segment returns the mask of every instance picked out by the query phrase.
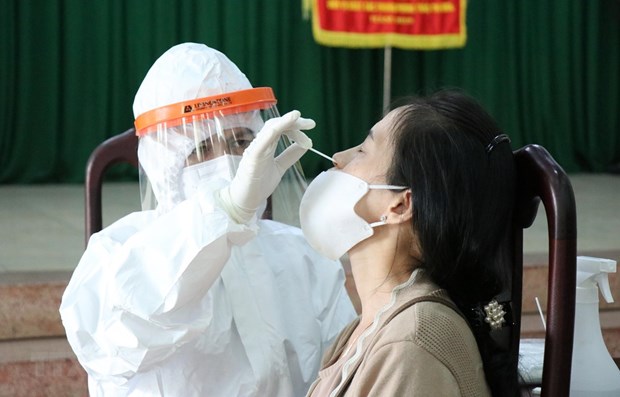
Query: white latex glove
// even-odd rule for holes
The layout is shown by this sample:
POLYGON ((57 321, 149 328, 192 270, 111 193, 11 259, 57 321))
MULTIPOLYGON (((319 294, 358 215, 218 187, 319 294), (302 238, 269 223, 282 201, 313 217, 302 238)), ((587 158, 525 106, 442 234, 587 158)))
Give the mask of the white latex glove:
POLYGON ((220 202, 228 214, 238 223, 247 223, 253 216, 258 208, 273 192, 279 183, 285 171, 301 158, 306 151, 312 146, 312 140, 299 130, 306 130, 314 128, 315 124, 313 120, 300 117, 300 112, 295 110, 280 117, 268 120, 244 153, 236 174, 230 185, 223 189, 219 193, 220 202), (287 135, 294 143, 277 157, 274 156, 278 141, 282 134, 287 135))
POLYGON ((195 142, 191 139, 182 135, 171 132, 167 134, 165 144, 156 140, 153 134, 144 135, 140 140, 138 150, 138 155, 139 161, 148 178, 158 203, 157 211, 166 212, 175 205, 182 201, 183 197, 181 182, 181 172, 185 164, 186 157, 195 149, 195 142))

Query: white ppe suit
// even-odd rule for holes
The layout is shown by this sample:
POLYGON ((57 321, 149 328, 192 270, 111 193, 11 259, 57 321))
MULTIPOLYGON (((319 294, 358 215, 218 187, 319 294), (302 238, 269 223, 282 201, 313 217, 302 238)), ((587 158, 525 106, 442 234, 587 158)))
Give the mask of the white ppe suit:
POLYGON ((229 183, 216 178, 200 187, 194 195, 177 203, 165 212, 153 210, 132 213, 92 236, 63 296, 60 312, 68 340, 88 375, 90 396, 303 396, 316 376, 323 352, 343 327, 356 316, 344 286, 344 273, 340 263, 321 257, 309 246, 298 228, 274 221, 253 218, 245 223, 236 223, 224 209, 217 193, 229 183))

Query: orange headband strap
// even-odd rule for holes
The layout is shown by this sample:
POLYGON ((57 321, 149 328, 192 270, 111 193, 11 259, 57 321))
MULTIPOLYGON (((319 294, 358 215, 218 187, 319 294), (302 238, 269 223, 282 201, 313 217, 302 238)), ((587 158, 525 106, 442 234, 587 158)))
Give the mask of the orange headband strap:
POLYGON ((224 94, 190 100, 169 105, 157 108, 144 113, 137 117, 135 121, 136 135, 141 136, 154 131, 156 125, 162 122, 167 122, 169 126, 176 126, 182 124, 186 117, 192 117, 201 114, 208 118, 212 118, 215 114, 222 115, 245 112, 255 110, 268 108, 276 104, 277 102, 272 89, 268 87, 258 87, 258 88, 236 91, 224 94))

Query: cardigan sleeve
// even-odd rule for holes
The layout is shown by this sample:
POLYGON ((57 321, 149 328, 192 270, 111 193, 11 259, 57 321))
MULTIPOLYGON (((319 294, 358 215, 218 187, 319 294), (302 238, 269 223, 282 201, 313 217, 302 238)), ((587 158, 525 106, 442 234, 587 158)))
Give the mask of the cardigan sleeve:
POLYGON ((411 341, 406 340, 387 344, 377 348, 368 355, 361 364, 346 394, 348 396, 433 396, 456 397, 461 395, 456 379, 450 370, 440 361, 426 350, 411 341))

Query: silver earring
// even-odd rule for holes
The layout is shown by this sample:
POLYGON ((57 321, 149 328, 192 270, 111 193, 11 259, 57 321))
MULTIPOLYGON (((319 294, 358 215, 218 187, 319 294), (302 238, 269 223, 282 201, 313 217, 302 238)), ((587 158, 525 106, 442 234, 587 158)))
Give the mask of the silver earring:
POLYGON ((381 222, 386 222, 387 218, 387 214, 386 216, 385 214, 381 216, 380 219, 381 222))

